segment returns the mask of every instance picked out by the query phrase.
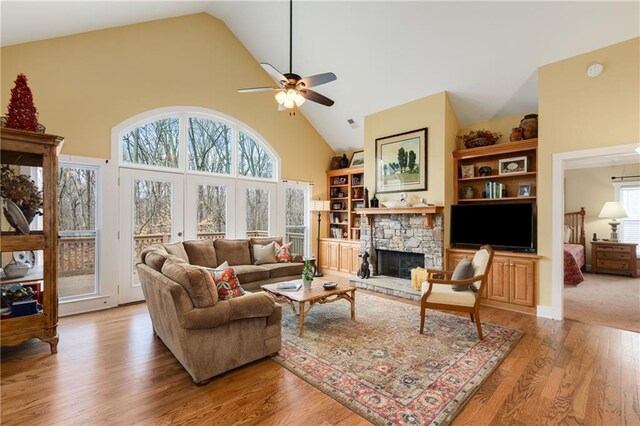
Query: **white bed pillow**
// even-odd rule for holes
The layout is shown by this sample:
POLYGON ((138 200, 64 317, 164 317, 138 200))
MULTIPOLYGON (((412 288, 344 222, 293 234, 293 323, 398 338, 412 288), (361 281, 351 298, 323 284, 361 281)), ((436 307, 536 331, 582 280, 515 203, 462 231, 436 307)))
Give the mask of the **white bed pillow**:
POLYGON ((564 225, 564 243, 570 243, 573 229, 574 228, 568 225, 564 225))

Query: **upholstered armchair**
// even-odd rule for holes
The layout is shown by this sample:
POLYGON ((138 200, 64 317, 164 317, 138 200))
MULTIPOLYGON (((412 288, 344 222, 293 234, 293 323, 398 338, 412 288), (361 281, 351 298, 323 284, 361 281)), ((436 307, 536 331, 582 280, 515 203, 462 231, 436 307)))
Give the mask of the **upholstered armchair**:
POLYGON ((426 313, 426 308, 451 311, 466 312, 470 314, 471 321, 475 322, 480 340, 484 340, 479 315, 481 294, 487 282, 494 252, 490 246, 483 246, 475 254, 470 263, 464 258, 454 271, 446 271, 427 269, 427 279, 422 285, 420 334, 424 334, 424 329, 426 313), (475 287, 476 291, 472 291, 471 286, 475 287))

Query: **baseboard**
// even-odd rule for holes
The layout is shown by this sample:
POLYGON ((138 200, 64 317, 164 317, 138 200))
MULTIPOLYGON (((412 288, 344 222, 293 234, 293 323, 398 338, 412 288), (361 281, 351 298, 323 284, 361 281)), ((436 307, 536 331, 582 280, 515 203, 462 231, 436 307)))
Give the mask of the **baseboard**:
POLYGON ((544 318, 553 319, 553 310, 551 306, 548 306, 538 305, 537 308, 536 316, 544 318))

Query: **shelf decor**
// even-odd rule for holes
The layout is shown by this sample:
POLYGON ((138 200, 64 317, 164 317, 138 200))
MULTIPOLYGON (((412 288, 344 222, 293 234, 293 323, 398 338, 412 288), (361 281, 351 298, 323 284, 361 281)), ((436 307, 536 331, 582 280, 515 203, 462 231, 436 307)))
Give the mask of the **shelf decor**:
POLYGON ((461 136, 458 136, 458 139, 462 140, 466 148, 468 149, 486 146, 494 145, 497 141, 502 135, 501 133, 497 132, 493 132, 483 129, 475 130, 461 136))
POLYGON ((527 164, 527 159, 526 155, 521 157, 500 159, 498 167, 500 175, 514 173, 523 173, 528 171, 527 164))
POLYGON ((375 154, 376 164, 376 193, 386 193, 427 190, 427 127, 407 132, 376 139, 376 150, 375 154))

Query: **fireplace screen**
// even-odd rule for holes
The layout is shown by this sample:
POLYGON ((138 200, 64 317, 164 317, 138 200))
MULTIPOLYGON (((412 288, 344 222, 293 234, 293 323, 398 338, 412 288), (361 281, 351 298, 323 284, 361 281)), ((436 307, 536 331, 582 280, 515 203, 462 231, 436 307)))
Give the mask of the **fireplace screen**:
POLYGON ((411 279, 411 269, 413 268, 425 266, 425 259, 424 254, 418 253, 412 253, 382 250, 377 250, 377 274, 382 275, 406 279, 411 279))

